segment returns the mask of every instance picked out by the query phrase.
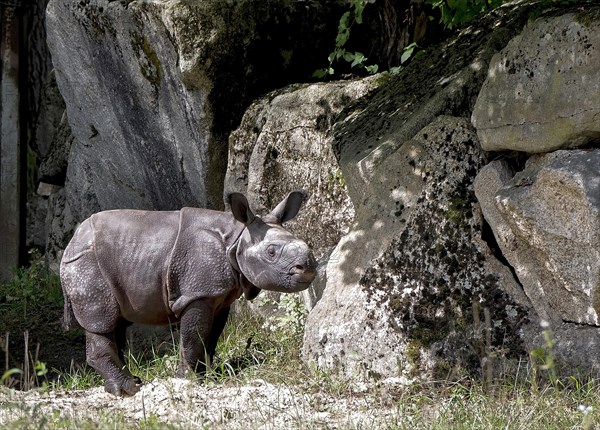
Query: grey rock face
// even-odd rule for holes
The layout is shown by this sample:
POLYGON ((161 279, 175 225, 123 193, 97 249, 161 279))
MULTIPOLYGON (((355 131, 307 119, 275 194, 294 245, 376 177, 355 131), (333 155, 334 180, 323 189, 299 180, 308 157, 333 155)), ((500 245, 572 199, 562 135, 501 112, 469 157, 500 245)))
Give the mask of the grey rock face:
POLYGON ((558 17, 541 19, 531 23, 498 54, 492 60, 487 77, 473 110, 472 121, 476 128, 483 148, 488 151, 513 150, 537 153, 578 146, 600 137, 600 68, 600 21, 598 14, 569 14, 558 17))
MULTIPOLYGON (((47 152, 43 154, 38 173, 40 181, 60 186, 64 186, 66 177, 68 163, 69 153, 74 140, 68 121, 64 104, 62 102, 62 110, 59 105, 53 107, 55 111, 55 116, 59 111, 61 116, 57 118, 51 128, 52 132, 48 134, 50 139, 48 143, 47 152)), ((56 98, 60 97, 59 93, 56 98)))
POLYGON ((600 158, 600 150, 580 151, 582 150, 560 151, 530 159, 524 170, 512 177, 503 164, 497 162, 485 167, 478 177, 476 190, 482 204, 483 213, 491 226, 504 255, 514 268, 538 315, 555 327, 567 322, 599 326, 598 315, 599 309, 597 298, 600 285, 600 158))
POLYGON ((64 1, 52 0, 48 7, 48 38, 61 92, 66 101, 69 121, 76 140, 70 155, 67 186, 67 196, 75 217, 80 220, 99 210, 115 208, 174 209, 187 205, 221 208, 227 149, 227 136, 241 118, 243 110, 256 95, 286 84, 300 76, 308 76, 326 54, 318 49, 320 38, 329 37, 329 14, 337 9, 337 2, 255 1, 245 0, 229 3, 216 0, 197 2, 177 1, 117 2, 104 0, 64 1))
POLYGON ((39 172, 42 181, 64 184, 68 154, 70 143, 64 144, 65 139, 58 139, 63 133, 61 130, 68 127, 65 112, 65 104, 57 85, 54 70, 47 75, 45 82, 41 103, 39 123, 36 128, 36 140, 38 147, 39 154, 42 159, 42 165, 39 172), (58 176, 62 178, 57 181, 52 179, 58 176), (59 158, 51 153, 60 153, 59 158))
POLYGON ((66 103, 68 116, 75 139, 69 160, 67 194, 71 209, 78 219, 82 219, 101 209, 124 207, 169 209, 186 205, 205 206, 207 202, 204 179, 208 124, 204 116, 202 103, 208 89, 190 91, 183 85, 179 70, 171 65, 177 64, 177 51, 161 19, 160 10, 150 3, 131 3, 126 7, 120 2, 97 1, 51 1, 47 8, 48 41, 52 54, 58 84, 66 103))
POLYGON ((482 223, 472 189, 472 179, 486 159, 479 147, 475 133, 465 118, 439 117, 390 155, 380 166, 368 192, 369 200, 358 206, 356 220, 349 234, 341 240, 329 261, 327 269, 327 285, 322 298, 308 316, 303 353, 306 360, 351 374, 380 374, 388 376, 418 371, 422 374, 438 377, 444 372, 455 375, 467 371, 481 358, 474 340, 473 301, 492 311, 495 320, 502 321, 494 332, 494 346, 510 341, 519 350, 521 318, 530 304, 503 265, 487 262, 490 252, 481 238, 482 223), (508 290, 516 290, 517 300, 509 295, 508 290))
POLYGON ((64 251, 77 226, 77 222, 67 201, 65 189, 64 188, 48 197, 48 209, 45 222, 46 246, 46 260, 51 270, 58 274, 61 259, 64 251))
POLYGON ((47 213, 47 199, 41 196, 34 195, 29 197, 26 208, 27 217, 26 222, 26 244, 27 248, 35 247, 44 248, 46 239, 45 232, 45 221, 47 213))
MULTIPOLYGON (((476 177, 475 191, 485 217, 492 229, 502 254, 511 265, 532 305, 529 317, 531 321, 546 321, 555 341, 554 349, 560 369, 570 372, 578 370, 600 371, 595 355, 600 345, 600 325, 598 321, 598 289, 600 285, 600 176, 598 168, 600 161, 600 150, 573 150, 556 152, 531 158, 523 171, 514 174, 506 162, 495 161, 484 167, 476 177)), ((536 336, 530 338, 526 346, 527 350, 546 345, 539 328, 536 336)))

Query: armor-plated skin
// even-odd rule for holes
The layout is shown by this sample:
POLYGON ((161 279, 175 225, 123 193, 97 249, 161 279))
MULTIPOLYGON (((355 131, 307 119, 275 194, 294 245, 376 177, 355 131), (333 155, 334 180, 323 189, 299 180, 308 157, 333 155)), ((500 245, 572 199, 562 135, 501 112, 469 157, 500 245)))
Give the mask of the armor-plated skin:
POLYGON ((232 213, 193 208, 167 212, 128 210, 105 211, 92 215, 79 226, 62 257, 60 273, 65 303, 65 326, 70 327, 72 313, 86 332, 86 354, 88 363, 105 378, 105 390, 116 395, 133 394, 139 389, 140 380, 130 374, 122 362, 126 327, 133 322, 158 325, 180 322, 181 354, 178 375, 184 375, 188 369, 203 372, 205 356, 212 357, 219 337, 227 319, 231 303, 243 294, 251 300, 263 289, 287 292, 300 291, 307 288, 315 277, 316 262, 308 246, 285 230, 281 224, 296 216, 305 197, 302 192, 292 192, 269 214, 261 219, 252 213, 244 196, 238 193, 229 195, 232 213))

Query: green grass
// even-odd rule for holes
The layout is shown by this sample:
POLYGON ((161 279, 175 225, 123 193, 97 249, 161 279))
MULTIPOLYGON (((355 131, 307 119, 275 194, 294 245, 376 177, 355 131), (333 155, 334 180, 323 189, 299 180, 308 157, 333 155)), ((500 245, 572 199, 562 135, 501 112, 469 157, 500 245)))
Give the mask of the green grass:
POLYGON ((16 269, 13 279, 9 282, 0 285, 0 312, 3 316, 3 320, 15 320, 26 324, 30 319, 38 317, 40 313, 47 313, 49 307, 53 309, 62 309, 62 292, 58 276, 46 269, 39 256, 34 256, 34 260, 30 267, 16 269))
MULTIPOLYGON (((357 424, 338 416, 338 428, 347 429, 530 429, 600 429, 600 380, 582 377, 558 378, 551 367, 547 356, 533 355, 530 362, 521 364, 518 375, 506 375, 491 382, 465 378, 459 382, 416 383, 406 386, 389 386, 373 380, 362 390, 356 382, 325 371, 307 368, 299 357, 305 313, 292 295, 281 303, 283 314, 266 323, 243 306, 230 317, 218 346, 215 358, 203 382, 211 388, 240 386, 259 379, 285 389, 290 388, 314 397, 311 405, 318 411, 320 399, 327 398, 326 403, 356 398, 375 419, 379 410, 392 410, 383 427, 378 422, 357 424)), ((0 398, 8 401, 0 402, 0 420, 7 429, 146 429, 181 428, 163 422, 155 416, 149 415, 135 422, 114 411, 91 411, 89 415, 70 416, 59 410, 41 413, 38 407, 29 405, 19 400, 9 401, 16 392, 0 385, 0 398)), ((47 306, 46 301, 56 308, 61 304, 55 294, 41 294, 33 288, 32 283, 39 282, 51 289, 58 287, 51 277, 36 266, 29 273, 20 272, 13 283, 0 287, 0 291, 6 298, 0 309, 15 317, 30 319, 47 306)), ((176 343, 165 353, 159 354, 155 352, 127 354, 127 364, 131 371, 146 381, 174 376, 178 362, 178 351, 176 343)), ((91 369, 83 364, 73 366, 68 370, 57 370, 58 376, 40 390, 73 391, 102 386, 102 379, 91 369)), ((326 424, 317 425, 312 421, 303 422, 302 414, 291 411, 299 416, 293 424, 298 428, 328 428, 326 424)))
POLYGON ((60 282, 57 276, 46 269, 39 255, 33 253, 32 258, 32 263, 30 267, 17 269, 12 280, 0 285, 0 379, 2 384, 23 389, 39 385, 46 381, 47 370, 46 363, 39 360, 40 354, 38 338, 46 338, 53 333, 60 324, 58 320, 62 310, 62 294, 60 282))

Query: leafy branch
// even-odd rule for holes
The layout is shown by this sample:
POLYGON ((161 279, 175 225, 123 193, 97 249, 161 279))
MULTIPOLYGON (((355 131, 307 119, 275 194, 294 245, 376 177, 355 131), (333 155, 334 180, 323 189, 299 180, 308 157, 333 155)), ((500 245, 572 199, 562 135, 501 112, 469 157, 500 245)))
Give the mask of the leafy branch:
POLYGON ((368 58, 361 52, 351 52, 345 49, 346 43, 349 39, 352 27, 356 24, 361 24, 363 21, 363 13, 364 9, 368 3, 374 3, 376 0, 351 0, 351 6, 352 10, 345 12, 340 19, 338 29, 334 51, 329 54, 328 58, 329 64, 326 68, 320 69, 314 72, 313 77, 322 78, 335 73, 333 63, 342 59, 350 64, 351 68, 357 67, 365 69, 368 73, 373 74, 377 72, 378 68, 378 64, 368 65, 367 62, 368 58))

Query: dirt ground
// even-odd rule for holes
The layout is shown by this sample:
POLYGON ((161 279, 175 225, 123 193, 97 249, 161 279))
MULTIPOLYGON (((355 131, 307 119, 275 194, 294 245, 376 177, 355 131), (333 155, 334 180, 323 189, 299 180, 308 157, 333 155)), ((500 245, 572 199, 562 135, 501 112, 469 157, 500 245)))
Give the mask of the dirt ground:
POLYGON ((40 416, 51 416, 54 420, 67 419, 73 423, 90 418, 104 426, 108 426, 117 419, 135 423, 151 422, 172 425, 178 428, 241 429, 342 428, 376 429, 387 427, 398 419, 397 394, 405 381, 394 379, 380 383, 377 388, 359 383, 348 392, 338 395, 326 394, 322 392, 307 392, 299 387, 272 384, 260 379, 252 380, 241 385, 203 384, 184 379, 172 378, 165 380, 156 380, 144 385, 135 396, 122 398, 115 397, 105 392, 102 387, 79 391, 22 392, 0 389, 0 427, 20 418, 25 422, 38 422, 40 416))
POLYGON ((72 365, 85 362, 85 336, 83 330, 79 328, 66 332, 62 328, 62 309, 54 308, 48 308, 46 312, 39 312, 27 322, 0 318, 0 374, 7 369, 18 368, 23 369, 26 352, 31 367, 32 362, 39 361, 45 363, 48 370, 47 378, 52 381, 58 374, 69 371, 72 365), (28 334, 28 339, 26 344, 25 337, 26 330, 28 334), (8 347, 6 340, 8 333, 8 347))

